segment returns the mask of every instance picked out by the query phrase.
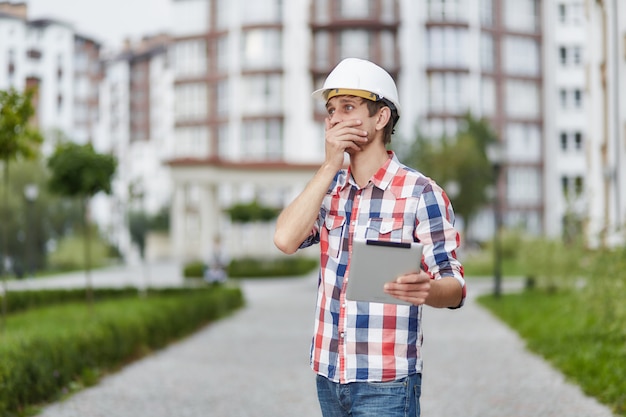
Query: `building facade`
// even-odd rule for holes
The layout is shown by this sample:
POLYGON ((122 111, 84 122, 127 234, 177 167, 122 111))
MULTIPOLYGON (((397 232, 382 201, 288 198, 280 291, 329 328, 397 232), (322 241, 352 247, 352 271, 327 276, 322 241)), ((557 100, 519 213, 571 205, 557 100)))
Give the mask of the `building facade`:
MULTIPOLYGON (((589 244, 624 242, 622 227, 626 219, 624 183, 624 35, 626 28, 623 7, 618 1, 558 0, 431 0, 420 2, 404 0, 264 0, 253 2, 214 0, 174 1, 177 19, 174 25, 176 132, 175 156, 171 162, 175 193, 172 213, 174 246, 183 248, 186 242, 201 252, 209 250, 213 235, 228 234, 238 243, 220 209, 235 201, 257 199, 282 207, 292 199, 323 158, 323 105, 314 102, 309 95, 342 58, 353 56, 376 61, 397 78, 403 110, 394 141, 412 141, 418 130, 431 138, 453 137, 467 111, 490 121, 503 149, 502 171, 495 191, 502 208, 504 225, 538 235, 573 238, 584 234, 589 244), (245 182, 257 177, 260 168, 284 170, 287 181, 245 182), (244 172, 247 166, 254 169, 235 184, 230 168, 244 172)), ((487 208, 468 229, 474 239, 485 240, 493 236, 493 213, 487 208)), ((181 249, 180 256, 188 257, 195 251, 181 249)))
MULTIPOLYGON (((126 218, 129 207, 153 214, 164 207, 170 207, 172 256, 177 260, 207 259, 217 238, 232 256, 278 256, 271 242, 273 224, 233 225, 224 211, 235 203, 254 201, 279 208, 289 203, 309 181, 324 157, 324 106, 311 98, 311 92, 321 86, 326 75, 343 57, 360 57, 378 62, 397 79, 403 112, 392 143, 411 142, 419 131, 430 138, 454 137, 466 112, 490 120, 504 151, 501 177, 495 189, 504 213, 504 225, 551 237, 585 237, 591 245, 623 243, 626 218, 626 6, 617 0, 293 0, 172 0, 172 18, 169 36, 147 36, 139 45, 126 45, 116 55, 100 60, 99 44, 74 32, 70 25, 50 20, 28 21, 25 3, 0 2, 0 88, 38 86, 37 121, 44 130, 60 130, 77 142, 93 142, 99 150, 114 153, 120 161, 113 196, 94 204, 94 216, 123 251, 131 247, 126 218)), ((493 234, 493 213, 487 208, 468 229, 473 239, 488 240, 493 234)))
POLYGON ((173 155, 173 79, 169 55, 170 38, 166 35, 154 35, 145 37, 135 45, 127 43, 122 51, 103 60, 105 75, 101 85, 101 120, 99 136, 100 148, 117 156, 118 167, 114 181, 112 197, 100 196, 94 203, 94 210, 97 210, 101 228, 122 252, 136 258, 136 249, 129 238, 129 212, 141 212, 152 216, 169 207, 172 190, 167 160, 173 155))
MULTIPOLYGON (((60 134, 70 140, 80 143, 87 143, 94 140, 98 126, 99 88, 102 72, 100 65, 100 54, 101 44, 76 32, 72 26, 61 21, 46 19, 28 20, 27 3, 12 3, 0 1, 0 89, 14 88, 19 91, 32 87, 37 87, 35 122, 47 138, 53 138, 60 134)), ((44 152, 50 152, 53 145, 52 141, 47 141, 44 145, 44 152)))

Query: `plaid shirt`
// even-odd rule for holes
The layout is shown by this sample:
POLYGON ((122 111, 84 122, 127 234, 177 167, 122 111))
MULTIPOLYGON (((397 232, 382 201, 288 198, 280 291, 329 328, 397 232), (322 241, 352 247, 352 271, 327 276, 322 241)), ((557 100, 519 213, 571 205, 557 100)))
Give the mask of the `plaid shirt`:
POLYGON ((342 170, 337 173, 323 201, 317 221, 309 238, 302 243, 301 248, 320 242, 321 260, 316 311, 315 331, 311 349, 311 365, 314 371, 336 382, 345 383, 357 381, 391 381, 422 371, 421 347, 422 343, 421 306, 414 306, 361 302, 346 300, 345 291, 350 271, 350 257, 353 239, 372 239, 399 242, 421 242, 424 246, 422 268, 435 280, 447 275, 456 278, 463 287, 463 300, 465 296, 465 284, 462 267, 456 258, 455 251, 459 244, 459 235, 454 226, 454 212, 446 195, 434 181, 400 163, 393 152, 389 152, 390 158, 362 189, 352 179, 350 171, 342 170))

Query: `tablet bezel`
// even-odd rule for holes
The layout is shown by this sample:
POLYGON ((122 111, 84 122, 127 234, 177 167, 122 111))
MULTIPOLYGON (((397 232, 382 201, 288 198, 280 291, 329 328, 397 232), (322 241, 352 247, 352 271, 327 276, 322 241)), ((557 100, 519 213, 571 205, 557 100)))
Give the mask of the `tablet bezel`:
POLYGON ((415 242, 407 243, 393 242, 374 240, 360 240, 354 239, 352 246, 352 251, 346 291, 346 299, 352 301, 361 301, 405 305, 411 305, 410 303, 391 296, 384 292, 384 284, 395 280, 398 276, 412 272, 419 272, 423 250, 423 245, 415 242))

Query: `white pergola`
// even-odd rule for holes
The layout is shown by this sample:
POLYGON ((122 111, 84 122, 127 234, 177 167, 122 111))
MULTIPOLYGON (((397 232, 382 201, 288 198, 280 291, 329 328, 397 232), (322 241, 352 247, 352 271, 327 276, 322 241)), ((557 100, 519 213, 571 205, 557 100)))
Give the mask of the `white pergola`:
POLYGON ((255 255, 270 256, 279 254, 271 239, 274 224, 232 225, 225 215, 220 203, 220 187, 228 187, 232 190, 237 190, 243 187, 252 187, 256 190, 282 190, 280 205, 283 206, 296 196, 312 178, 319 166, 307 164, 265 163, 235 163, 216 160, 180 159, 169 162, 173 184, 173 200, 171 206, 170 240, 173 254, 176 260, 183 261, 206 259, 213 249, 215 236, 219 236, 230 255, 234 257, 252 251, 255 255), (228 230, 228 235, 224 236, 224 230, 228 230))

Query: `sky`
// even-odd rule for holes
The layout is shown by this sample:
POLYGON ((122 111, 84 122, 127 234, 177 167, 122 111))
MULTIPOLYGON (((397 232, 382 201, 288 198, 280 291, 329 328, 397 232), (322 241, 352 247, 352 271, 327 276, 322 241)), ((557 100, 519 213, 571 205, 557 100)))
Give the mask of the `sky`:
MULTIPOLYGON (((22 0, 28 4, 28 19, 51 18, 69 23, 81 34, 95 39, 108 48, 119 49, 127 36, 136 41, 142 36, 167 31, 170 5, 170 0, 22 0)), ((15 3, 20 0, 11 0, 15 3)))

